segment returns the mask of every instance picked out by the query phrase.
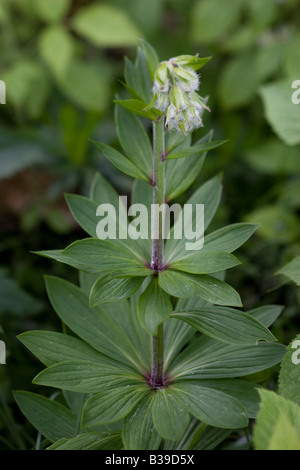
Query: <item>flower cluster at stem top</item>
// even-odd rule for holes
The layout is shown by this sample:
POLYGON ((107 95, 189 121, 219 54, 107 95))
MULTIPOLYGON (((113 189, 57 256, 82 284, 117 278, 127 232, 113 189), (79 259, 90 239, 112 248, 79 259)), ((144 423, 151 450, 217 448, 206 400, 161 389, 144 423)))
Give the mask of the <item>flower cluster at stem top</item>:
POLYGON ((181 131, 184 135, 204 125, 201 118, 204 109, 210 110, 203 100, 197 93, 200 82, 199 77, 195 71, 186 64, 191 61, 186 59, 194 56, 179 56, 166 61, 161 62, 157 68, 154 77, 154 84, 153 89, 154 97, 148 108, 152 107, 161 111, 166 117, 166 126, 168 126, 169 131, 173 130, 181 131))

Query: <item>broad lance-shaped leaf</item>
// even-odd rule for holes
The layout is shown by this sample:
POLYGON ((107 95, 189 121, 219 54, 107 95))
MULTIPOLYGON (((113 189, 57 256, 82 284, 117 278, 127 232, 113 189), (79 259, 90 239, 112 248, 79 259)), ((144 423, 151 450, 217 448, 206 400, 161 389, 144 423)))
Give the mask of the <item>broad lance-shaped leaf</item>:
POLYGON ((119 450, 123 449, 122 435, 118 432, 112 433, 98 433, 86 432, 79 435, 71 439, 61 439, 46 449, 49 450, 63 450, 67 451, 74 450, 119 450))
POLYGON ((18 338, 44 365, 49 366, 63 361, 76 359, 83 360, 90 360, 94 362, 106 363, 104 364, 114 363, 114 361, 103 355, 98 352, 86 343, 78 339, 68 335, 51 331, 44 331, 30 331, 20 334, 18 338))
POLYGON ((69 208, 72 214, 75 219, 79 224, 87 233, 93 237, 96 237, 96 230, 97 224, 99 220, 96 215, 98 204, 86 197, 74 194, 65 194, 65 198, 69 208))
POLYGON ((126 82, 131 88, 135 89, 141 99, 144 103, 148 103, 152 98, 152 88, 153 82, 149 70, 145 53, 141 48, 138 48, 136 61, 135 61, 134 65, 126 56, 125 61, 125 78, 126 82))
POLYGON ((158 449, 161 441, 161 438, 154 426, 152 415, 152 409, 154 397, 153 391, 149 390, 145 397, 141 400, 137 406, 125 419, 122 431, 124 444, 126 450, 154 450, 158 449))
POLYGON ((300 450, 300 407, 299 405, 276 394, 275 392, 267 390, 260 390, 260 395, 262 400, 260 410, 254 430, 254 442, 256 450, 300 450))
POLYGON ((180 271, 197 274, 207 274, 225 270, 240 264, 240 261, 234 256, 228 253, 222 252, 204 252, 200 251, 195 253, 187 252, 184 253, 181 259, 169 265, 169 268, 180 271))
POLYGON ((146 267, 146 261, 142 259, 139 255, 128 247, 123 247, 111 240, 100 240, 96 238, 88 238, 73 243, 62 252, 69 260, 70 257, 74 264, 78 262, 78 269, 93 273, 97 272, 101 273, 105 272, 114 274, 114 276, 146 276, 151 274, 151 270, 146 267))
POLYGON ((203 379, 222 378, 243 377, 269 368, 277 364, 281 361, 286 349, 283 345, 275 343, 259 343, 255 345, 230 345, 205 337, 193 341, 173 362, 170 367, 169 374, 171 377, 179 379, 203 379))
POLYGON ((134 294, 141 286, 144 280, 144 277, 135 277, 123 278, 107 277, 107 274, 99 277, 93 286, 90 293, 90 305, 93 306, 113 302, 119 301, 123 299, 127 298, 134 294))
POLYGON ((239 307, 242 306, 241 300, 239 295, 233 288, 223 281, 211 276, 182 273, 168 270, 168 274, 160 273, 159 278, 160 286, 167 292, 175 297, 182 296, 182 294, 187 297, 189 293, 192 294, 192 289, 195 290, 196 295, 209 302, 220 305, 235 306, 239 307), (181 282, 181 288, 177 290, 176 286, 181 282))
POLYGON ((77 361, 67 361, 52 365, 38 374, 33 381, 33 383, 62 389, 63 390, 82 393, 97 393, 106 390, 110 390, 116 387, 125 387, 128 385, 138 385, 143 383, 143 377, 132 371, 128 370, 117 363, 113 366, 89 361, 75 360, 77 361))
POLYGON ((189 423, 189 413, 184 401, 183 394, 179 393, 176 389, 170 388, 161 388, 163 389, 158 389, 154 397, 152 409, 152 414, 155 427, 159 434, 166 439, 177 440, 181 439, 189 423))
POLYGON ((132 163, 129 159, 113 148, 106 144, 97 142, 90 139, 90 140, 101 153, 115 166, 121 171, 126 174, 134 178, 140 179, 149 182, 151 179, 151 175, 147 175, 144 171, 139 170, 134 163, 132 163))
POLYGON ((102 308, 98 307, 90 308, 88 297, 80 288, 65 280, 53 277, 46 277, 46 285, 47 291, 51 304, 58 315, 65 324, 80 337, 98 351, 124 364, 140 369, 144 367, 144 362, 139 352, 124 331, 114 319, 102 308))
MULTIPOLYGON (((97 225, 101 220, 101 216, 97 215, 97 210, 100 204, 109 204, 114 210, 107 210, 105 217, 105 222, 108 227, 115 227, 116 237, 113 241, 125 249, 129 249, 135 252, 141 257, 150 258, 149 251, 142 248, 139 243, 129 237, 125 239, 118 238, 120 232, 127 234, 128 228, 128 220, 127 215, 120 217, 119 207, 124 203, 114 190, 104 179, 101 175, 97 174, 92 187, 91 195, 91 199, 79 195, 69 194, 65 194, 65 198, 72 215, 82 228, 92 237, 97 237, 97 225), (97 185, 101 186, 103 194, 101 192, 97 185)), ((125 214, 127 209, 124 204, 123 209, 125 214)))
POLYGON ((168 269, 158 274, 160 275, 158 277, 159 282, 159 286, 169 294, 181 298, 187 298, 192 296, 195 292, 195 286, 190 282, 187 279, 186 282, 182 282, 182 274, 168 269))
POLYGON ((290 262, 279 270, 276 274, 280 274, 285 276, 287 277, 294 282, 299 286, 300 286, 300 256, 299 256, 295 258, 290 262))
POLYGON ((153 335, 157 334, 157 329, 159 325, 167 319, 168 319, 173 309, 171 302, 168 295, 165 291, 161 289, 156 278, 152 278, 150 283, 142 294, 139 299, 137 308, 138 314, 138 318, 140 323, 146 331, 153 335))
POLYGON ((167 160, 168 159, 174 159, 183 158, 195 155, 204 152, 211 150, 220 146, 226 142, 228 142, 225 140, 223 141, 213 141, 196 145, 193 146, 188 148, 172 152, 166 155, 167 160))
POLYGON ((213 427, 206 425, 202 431, 200 436, 197 441, 193 447, 193 450, 213 450, 217 448, 232 432, 231 430, 213 427))
POLYGON ((40 395, 29 392, 18 391, 14 392, 14 397, 19 407, 26 417, 37 430, 51 442, 54 442, 62 438, 73 438, 76 434, 76 423, 77 419, 74 413, 61 404, 40 395))
MULTIPOLYGON (((186 204, 192 204, 192 208, 196 204, 204 204, 204 229, 205 231, 214 216, 220 201, 222 190, 221 177, 218 175, 205 183, 190 197, 186 204)), ((179 218, 172 229, 170 235, 170 239, 166 239, 165 250, 165 260, 167 264, 181 259, 182 255, 185 251, 185 246, 186 242, 192 242, 184 237, 181 239, 174 239, 174 230, 180 222, 179 218)), ((193 218, 193 213, 187 215, 185 223, 192 226, 193 218)))
POLYGON ((283 310, 284 307, 279 305, 268 305, 264 306, 249 310, 247 313, 255 318, 261 323, 268 328, 272 325, 279 316, 283 310))
POLYGON ((300 405, 300 339, 300 335, 297 336, 289 345, 286 353, 281 363, 281 368, 279 378, 279 392, 282 396, 295 402, 300 405))
POLYGON ((127 416, 139 403, 149 389, 146 383, 139 385, 126 385, 122 387, 116 387, 109 391, 106 389, 90 398, 85 404, 83 411, 83 424, 88 427, 104 424, 117 422, 127 416))
POLYGON ((152 79, 153 81, 155 71, 159 63, 159 59, 157 54, 155 50, 146 40, 142 39, 139 41, 141 42, 141 46, 145 55, 146 62, 152 79))
POLYGON ((171 390, 175 390, 182 398, 190 413, 202 422, 221 428, 242 428, 248 426, 248 418, 244 407, 237 399, 223 392, 197 384, 195 381, 185 381, 171 386, 171 390))
POLYGON ((249 418, 255 418, 259 410, 259 405, 260 399, 258 391, 259 387, 258 385, 252 382, 244 380, 236 379, 214 379, 210 380, 199 380, 191 382, 204 387, 209 388, 220 391, 234 398, 240 402, 244 407, 249 418))
POLYGON ((245 243, 257 229, 259 225, 247 223, 237 223, 222 228, 212 233, 205 236, 204 241, 204 245, 201 251, 203 252, 210 251, 223 251, 229 253, 233 252, 245 243))
MULTIPOLYGON (((166 160, 165 163, 166 183, 165 181, 166 189, 166 201, 169 202, 177 197, 189 188, 196 179, 200 172, 208 152, 205 152, 200 155, 196 155, 192 156, 187 159, 166 160)), ((169 153, 173 150, 187 148, 190 144, 190 138, 182 136, 182 140, 177 137, 181 135, 177 133, 172 133, 166 135, 166 152, 169 153)), ((210 132, 197 141, 196 144, 211 142, 213 134, 210 130, 210 132)))
POLYGON ((157 121, 159 116, 162 114, 159 110, 153 108, 151 109, 147 109, 147 105, 144 101, 137 99, 128 99, 126 100, 114 100, 115 103, 122 106, 123 107, 127 110, 132 112, 142 117, 149 119, 153 121, 157 121))
POLYGON ((187 323, 199 331, 208 336, 220 341, 231 344, 255 344, 259 341, 276 341, 276 339, 268 329, 264 327, 261 323, 250 315, 238 310, 226 307, 214 307, 212 308, 198 309, 187 311, 174 312, 171 316, 187 323))
POLYGON ((153 160, 152 149, 149 137, 139 118, 126 110, 121 106, 116 105, 115 110, 115 119, 118 139, 125 153, 132 163, 142 172, 151 175, 153 171, 153 160))

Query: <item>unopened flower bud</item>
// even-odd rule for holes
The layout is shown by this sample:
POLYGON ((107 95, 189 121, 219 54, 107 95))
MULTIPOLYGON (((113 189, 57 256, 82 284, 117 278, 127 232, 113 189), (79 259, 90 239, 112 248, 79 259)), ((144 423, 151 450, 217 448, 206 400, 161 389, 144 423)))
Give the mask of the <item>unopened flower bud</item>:
POLYGON ((166 116, 166 124, 169 130, 175 129, 184 133, 184 135, 203 125, 201 116, 205 108, 209 110, 204 101, 196 92, 199 87, 199 78, 195 70, 200 67, 194 65, 202 60, 196 56, 186 55, 182 55, 160 63, 155 73, 153 90, 154 96, 151 102, 146 109, 157 108, 166 116))

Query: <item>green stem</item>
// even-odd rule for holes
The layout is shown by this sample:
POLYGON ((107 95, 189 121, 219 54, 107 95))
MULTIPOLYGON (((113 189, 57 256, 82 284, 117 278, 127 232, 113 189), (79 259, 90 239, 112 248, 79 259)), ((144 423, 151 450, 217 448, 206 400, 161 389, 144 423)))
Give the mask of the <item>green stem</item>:
MULTIPOLYGON (((164 119, 161 118, 160 121, 153 123, 153 197, 153 204, 157 204, 160 205, 164 203, 165 198, 164 163, 162 160, 165 151, 164 134, 164 119)), ((163 229, 161 221, 154 218, 153 225, 154 223, 153 232, 156 238, 153 238, 152 245, 152 252, 151 267, 154 271, 159 272, 163 269, 164 261, 164 250, 163 229)))
MULTIPOLYGON (((165 198, 165 185, 164 166, 163 158, 165 150, 164 125, 164 120, 162 117, 159 122, 153 122, 153 204, 163 205, 165 198)), ((152 337, 152 361, 151 384, 154 389, 164 385, 164 375, 163 352, 164 333, 163 324, 158 327, 157 335, 152 337)), ((158 225, 153 227, 154 228, 153 232, 157 238, 153 238, 152 245, 152 253, 151 266, 156 275, 163 270, 164 264, 164 245, 162 220, 159 219, 152 222, 158 225)))

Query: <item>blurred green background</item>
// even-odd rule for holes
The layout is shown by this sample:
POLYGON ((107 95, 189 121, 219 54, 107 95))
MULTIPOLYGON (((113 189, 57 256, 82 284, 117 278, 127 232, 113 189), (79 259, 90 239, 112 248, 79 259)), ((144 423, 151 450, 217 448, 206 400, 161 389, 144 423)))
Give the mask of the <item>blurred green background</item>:
POLYGON ((30 329, 62 329, 48 302, 43 283, 43 273, 54 274, 78 282, 73 268, 32 255, 30 251, 63 247, 84 235, 69 214, 63 195, 66 191, 86 194, 95 171, 101 171, 122 194, 130 192, 131 180, 110 165, 88 142, 89 137, 117 146, 113 117, 113 98, 123 92, 121 83, 125 56, 134 59, 140 38, 144 38, 155 47, 161 61, 183 53, 214 57, 201 72, 201 96, 208 96, 211 113, 204 116, 205 129, 196 131, 195 139, 212 128, 216 139, 230 139, 225 145, 209 153, 203 171, 191 190, 216 173, 224 172, 224 188, 223 203, 210 230, 229 223, 248 221, 261 223, 258 233, 237 254, 244 264, 229 272, 228 280, 240 293, 246 309, 269 303, 277 303, 287 306, 272 331, 285 345, 300 332, 299 289, 274 273, 300 253, 300 106, 291 104, 292 82, 300 78, 300 9, 298 0, 102 0, 0 0, 0 77, 7 86, 6 105, 0 105, 0 221, 1 225, 0 312, 0 336, 7 344, 7 365, 0 365, 0 449, 31 447, 35 433, 20 414, 11 397, 11 389, 34 389, 30 382, 41 366, 18 341, 15 335, 30 329))

